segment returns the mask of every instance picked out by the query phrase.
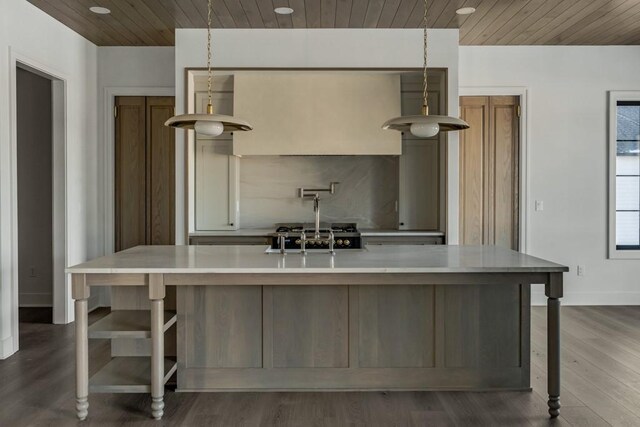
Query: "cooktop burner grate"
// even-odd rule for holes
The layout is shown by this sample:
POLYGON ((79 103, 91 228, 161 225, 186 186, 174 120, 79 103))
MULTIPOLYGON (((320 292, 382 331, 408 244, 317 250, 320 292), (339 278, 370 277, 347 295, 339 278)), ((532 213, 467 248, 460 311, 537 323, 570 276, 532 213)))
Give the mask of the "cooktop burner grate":
POLYGON ((334 236, 334 245, 335 249, 361 249, 363 246, 360 234, 355 223, 321 223, 319 233, 326 239, 323 241, 317 241, 313 238, 315 233, 315 228, 314 224, 308 223, 282 223, 276 225, 276 232, 273 234, 271 247, 274 249, 280 249, 280 235, 285 234, 285 249, 290 250, 301 249, 301 241, 302 233, 305 233, 307 245, 305 249, 322 249, 329 245, 326 238, 332 231, 334 236))

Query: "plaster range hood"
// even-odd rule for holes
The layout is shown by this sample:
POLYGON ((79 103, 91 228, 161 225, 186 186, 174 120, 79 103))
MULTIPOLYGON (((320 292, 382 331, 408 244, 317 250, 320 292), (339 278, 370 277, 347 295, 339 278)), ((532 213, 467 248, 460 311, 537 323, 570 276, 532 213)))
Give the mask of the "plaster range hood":
POLYGON ((401 134, 382 130, 379 125, 390 117, 398 116, 401 112, 400 75, 391 73, 322 71, 285 71, 265 72, 248 71, 236 73, 234 77, 234 113, 251 121, 254 131, 233 133, 233 155, 401 155, 401 134))

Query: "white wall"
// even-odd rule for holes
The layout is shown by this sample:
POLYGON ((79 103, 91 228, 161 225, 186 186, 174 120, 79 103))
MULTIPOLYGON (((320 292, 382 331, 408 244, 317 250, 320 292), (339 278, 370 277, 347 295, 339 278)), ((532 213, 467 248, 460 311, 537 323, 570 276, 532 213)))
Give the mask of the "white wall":
MULTIPOLYGON (((71 265, 101 255, 103 246, 98 207, 98 166, 96 121, 97 97, 97 47, 24 0, 0 0, 0 86, 2 90, 0 101, 0 254, 1 263, 0 290, 0 357, 6 357, 17 349, 17 310, 13 308, 18 299, 11 287, 14 271, 15 254, 11 242, 14 231, 15 207, 12 201, 14 189, 12 159, 15 155, 11 140, 14 109, 10 93, 15 93, 15 72, 12 58, 20 58, 37 68, 43 67, 66 81, 66 133, 67 137, 66 158, 66 201, 67 221, 66 244, 66 264, 71 265)), ((67 300, 66 321, 74 320, 71 300, 67 300)))
MULTIPOLYGON (((607 260, 607 244, 607 153, 607 92, 611 90, 640 90, 640 47, 478 47, 460 46, 460 87, 465 88, 501 86, 524 87, 528 88, 529 134, 528 144, 529 196, 527 234, 527 253, 568 265, 572 269, 565 277, 565 304, 640 304, 640 260, 607 260), (534 211, 534 200, 544 200, 544 211, 534 211), (576 276, 577 264, 585 267, 585 276, 576 276)), ((543 302, 542 289, 534 288, 534 302, 543 302)))
POLYGON ((100 92, 106 87, 174 87, 174 47, 98 47, 98 83, 100 92))
MULTIPOLYGON (((228 30, 212 30, 214 66, 234 68, 259 68, 263 67, 286 68, 421 68, 423 60, 422 50, 423 34, 421 29, 337 29, 249 30, 241 29, 228 30)), ((206 29, 176 29, 175 72, 176 108, 178 113, 184 112, 185 102, 185 68, 206 66, 206 29)), ((448 68, 448 106, 450 115, 458 116, 458 30, 431 30, 429 34, 430 47, 429 56, 429 66, 435 68, 448 68)), ((449 202, 448 221, 448 237, 450 243, 458 243, 458 136, 452 132, 449 136, 448 195, 449 202)), ((183 131, 176 131, 176 244, 185 244, 185 231, 180 229, 179 224, 185 224, 184 189, 185 140, 183 131)))

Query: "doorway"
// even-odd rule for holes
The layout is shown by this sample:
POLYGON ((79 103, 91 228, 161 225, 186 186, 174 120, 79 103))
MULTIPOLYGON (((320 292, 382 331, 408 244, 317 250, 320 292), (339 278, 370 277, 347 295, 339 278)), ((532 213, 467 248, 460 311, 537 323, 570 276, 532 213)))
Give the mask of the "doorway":
MULTIPOLYGON (((18 351, 22 330, 20 324, 20 275, 26 271, 27 276, 37 276, 48 270, 49 258, 52 272, 46 275, 50 286, 42 295, 32 295, 22 298, 22 305, 44 305, 48 312, 43 316, 38 315, 30 318, 49 323, 64 324, 73 321, 73 301, 64 270, 67 262, 66 225, 66 90, 67 76, 60 74, 49 66, 38 62, 10 48, 9 55, 10 140, 7 148, 10 155, 0 157, 2 170, 7 172, 8 177, 3 186, 5 196, 1 201, 3 217, 3 227, 9 227, 10 233, 2 239, 8 249, 3 254, 3 262, 8 267, 2 270, 3 282, 8 284, 10 298, 2 301, 0 324, 6 331, 5 321, 10 326, 11 334, 7 339, 0 340, 0 358, 5 358, 18 351), (24 228, 24 200, 18 200, 24 193, 25 179, 21 169, 22 180, 18 178, 19 171, 18 162, 23 160, 22 153, 26 147, 22 141, 26 133, 38 130, 29 127, 40 127, 39 131, 50 129, 47 143, 42 142, 42 151, 50 152, 48 173, 42 173, 36 166, 30 165, 28 179, 42 176, 42 187, 49 187, 51 198, 45 204, 48 211, 44 234, 50 233, 51 238, 43 237, 48 243, 43 244, 41 237, 37 241, 38 246, 49 246, 50 252, 36 266, 20 259, 20 249, 24 249, 27 243, 20 243, 20 228, 24 228), (34 76, 46 79, 40 82, 49 92, 39 99, 31 96, 27 103, 36 104, 35 115, 27 116, 26 127, 23 121, 24 114, 18 111, 18 103, 22 111, 25 91, 22 77, 34 76), (19 90, 18 79, 22 80, 19 90), (25 70, 33 75, 23 74, 25 70)), ((27 195, 27 200, 38 198, 27 195)), ((33 294, 40 292, 26 292, 33 294)))
POLYGON ((53 199, 52 176, 53 171, 52 146, 53 137, 52 114, 52 83, 49 79, 18 67, 16 71, 17 141, 18 231, 18 277, 20 322, 43 323, 53 323, 53 199))
POLYGON ((520 227, 520 204, 521 174, 520 157, 521 143, 520 120, 521 112, 519 96, 462 96, 460 100, 461 118, 471 125, 469 129, 460 133, 460 243, 468 245, 494 245, 516 250, 521 250, 520 227))

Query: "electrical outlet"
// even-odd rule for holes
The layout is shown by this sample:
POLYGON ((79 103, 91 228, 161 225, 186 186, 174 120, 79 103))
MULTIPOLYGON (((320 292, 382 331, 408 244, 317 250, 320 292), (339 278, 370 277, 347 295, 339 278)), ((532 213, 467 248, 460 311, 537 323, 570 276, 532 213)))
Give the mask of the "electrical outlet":
POLYGON ((584 276, 585 272, 584 270, 584 266, 582 265, 578 265, 577 268, 577 275, 580 276, 584 276))
POLYGON ((543 211, 544 209, 544 204, 542 200, 536 200, 535 203, 535 211, 543 211))

